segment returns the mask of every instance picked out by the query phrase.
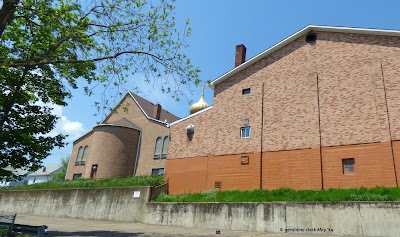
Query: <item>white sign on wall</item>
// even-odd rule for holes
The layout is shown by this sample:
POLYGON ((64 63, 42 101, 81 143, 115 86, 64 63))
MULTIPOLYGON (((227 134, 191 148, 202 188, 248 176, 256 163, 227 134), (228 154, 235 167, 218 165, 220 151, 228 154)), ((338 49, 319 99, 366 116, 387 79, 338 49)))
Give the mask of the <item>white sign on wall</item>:
POLYGON ((135 198, 139 198, 140 196, 140 191, 134 191, 133 196, 135 198))

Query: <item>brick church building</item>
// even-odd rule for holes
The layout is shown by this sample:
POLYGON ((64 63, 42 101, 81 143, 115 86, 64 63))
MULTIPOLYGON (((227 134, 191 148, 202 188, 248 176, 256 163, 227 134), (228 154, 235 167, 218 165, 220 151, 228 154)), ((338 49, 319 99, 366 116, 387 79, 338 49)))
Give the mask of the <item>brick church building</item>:
POLYGON ((273 189, 283 187, 298 189, 322 189, 342 187, 353 187, 398 186, 400 163, 400 31, 334 27, 309 26, 245 62, 246 48, 242 45, 237 46, 235 68, 216 79, 210 84, 215 93, 213 106, 208 107, 170 124, 170 141, 165 176, 169 183, 170 193, 192 193, 216 188, 224 190, 231 189, 273 189))
POLYGON ((168 151, 169 133, 168 123, 178 120, 178 117, 163 109, 160 104, 154 104, 147 100, 129 91, 121 100, 110 114, 106 117, 104 121, 96 126, 86 134, 74 141, 73 148, 68 167, 66 179, 70 180, 78 178, 113 178, 128 177, 140 175, 163 175, 168 151))

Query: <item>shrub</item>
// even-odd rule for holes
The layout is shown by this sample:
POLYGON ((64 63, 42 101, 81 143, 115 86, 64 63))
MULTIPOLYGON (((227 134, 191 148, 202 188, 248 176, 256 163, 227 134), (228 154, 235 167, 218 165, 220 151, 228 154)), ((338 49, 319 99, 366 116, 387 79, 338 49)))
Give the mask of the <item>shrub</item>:
POLYGON ((51 189, 62 189, 85 188, 90 188, 113 187, 122 187, 153 186, 157 186, 165 183, 163 176, 138 176, 134 177, 111 179, 80 179, 69 181, 70 180, 62 181, 52 181, 43 183, 39 183, 25 186, 21 186, 4 190, 1 191, 14 190, 28 190, 51 189))
POLYGON ((236 190, 220 191, 212 190, 200 193, 190 194, 167 195, 165 194, 159 196, 155 201, 158 202, 328 202, 351 201, 396 201, 400 200, 400 188, 393 188, 378 187, 370 189, 362 188, 333 189, 323 190, 295 190, 288 188, 283 188, 272 190, 258 190, 240 191, 236 190))

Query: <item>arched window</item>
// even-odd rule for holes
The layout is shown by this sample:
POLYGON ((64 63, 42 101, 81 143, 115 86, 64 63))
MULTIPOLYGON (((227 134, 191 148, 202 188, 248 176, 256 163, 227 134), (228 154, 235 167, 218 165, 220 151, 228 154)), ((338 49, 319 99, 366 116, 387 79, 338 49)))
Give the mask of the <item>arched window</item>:
POLYGON ((155 159, 159 159, 160 157, 162 146, 162 138, 160 137, 159 136, 156 140, 154 155, 153 159, 154 158, 155 159))
POLYGON ((80 165, 80 160, 82 159, 83 151, 83 147, 81 146, 78 151, 76 160, 75 165, 78 166, 80 165))
POLYGON ((83 151, 83 156, 82 157, 81 164, 85 164, 84 163, 86 160, 88 152, 88 146, 86 145, 83 151))
POLYGON ((167 154, 168 145, 169 141, 169 137, 167 136, 165 137, 164 137, 163 141, 163 145, 162 149, 161 158, 164 159, 166 158, 167 154))

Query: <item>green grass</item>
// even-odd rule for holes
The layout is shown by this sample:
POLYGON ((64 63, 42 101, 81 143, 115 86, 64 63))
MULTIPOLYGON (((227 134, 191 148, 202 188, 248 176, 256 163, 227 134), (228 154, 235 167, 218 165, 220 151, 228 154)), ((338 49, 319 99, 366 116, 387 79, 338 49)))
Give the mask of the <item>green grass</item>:
POLYGON ((165 183, 165 182, 162 176, 139 176, 135 177, 124 178, 112 179, 101 179, 97 180, 93 179, 79 179, 71 181, 55 181, 30 185, 22 186, 17 187, 8 189, 3 189, 0 191, 19 190, 28 190, 51 189, 63 189, 86 188, 90 188, 113 187, 124 187, 147 186, 157 186, 165 183))
POLYGON ((224 191, 218 191, 212 190, 200 193, 172 195, 161 194, 154 202, 328 202, 351 201, 400 201, 400 188, 393 188, 377 187, 372 189, 362 188, 335 189, 321 190, 301 190, 297 191, 289 188, 284 188, 273 190, 263 190, 241 191, 236 190, 224 191))

